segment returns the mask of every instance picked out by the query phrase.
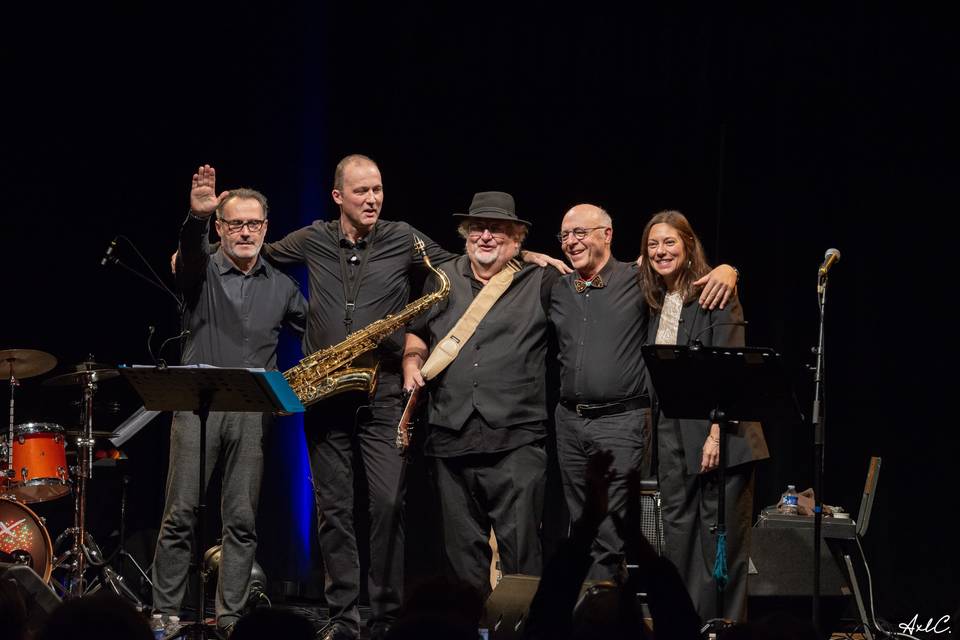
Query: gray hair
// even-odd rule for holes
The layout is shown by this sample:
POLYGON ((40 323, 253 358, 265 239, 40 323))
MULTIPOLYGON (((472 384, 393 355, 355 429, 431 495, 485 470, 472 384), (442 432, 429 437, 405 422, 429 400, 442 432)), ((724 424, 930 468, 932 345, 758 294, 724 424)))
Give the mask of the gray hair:
POLYGON ((249 188, 237 188, 229 191, 227 196, 221 201, 216 210, 217 217, 222 219, 222 215, 223 209, 228 202, 234 199, 252 199, 258 201, 262 208, 266 220, 269 208, 267 198, 259 191, 249 188))

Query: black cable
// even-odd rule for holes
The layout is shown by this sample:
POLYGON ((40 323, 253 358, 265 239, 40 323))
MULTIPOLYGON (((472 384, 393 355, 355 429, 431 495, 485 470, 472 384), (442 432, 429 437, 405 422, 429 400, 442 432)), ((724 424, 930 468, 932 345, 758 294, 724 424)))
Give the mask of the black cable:
POLYGON ((182 299, 173 292, 164 282, 146 259, 129 238, 121 234, 118 234, 118 238, 123 239, 133 250, 161 285, 163 289, 177 301, 179 308, 182 304, 182 299))

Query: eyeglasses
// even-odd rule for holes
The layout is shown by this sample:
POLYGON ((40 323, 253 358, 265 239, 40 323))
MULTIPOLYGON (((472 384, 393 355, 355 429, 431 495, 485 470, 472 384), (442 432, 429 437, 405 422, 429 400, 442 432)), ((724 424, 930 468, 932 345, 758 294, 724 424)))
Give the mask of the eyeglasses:
POLYGON ((469 238, 474 239, 479 238, 485 230, 489 231, 491 235, 498 239, 503 239, 509 234, 509 228, 507 223, 501 222, 470 222, 467 226, 467 233, 469 238))
POLYGON ((227 220, 222 218, 218 218, 219 221, 226 226, 229 233, 239 233, 245 226, 249 232, 254 233, 259 232, 262 228, 266 221, 262 219, 258 220, 257 219, 244 221, 242 220, 227 220))
POLYGON ((605 226, 597 226, 599 227, 583 228, 578 227, 571 230, 564 230, 560 232, 556 236, 561 243, 566 242, 570 234, 572 234, 576 240, 582 240, 591 232, 600 229, 605 229, 610 228, 605 226))

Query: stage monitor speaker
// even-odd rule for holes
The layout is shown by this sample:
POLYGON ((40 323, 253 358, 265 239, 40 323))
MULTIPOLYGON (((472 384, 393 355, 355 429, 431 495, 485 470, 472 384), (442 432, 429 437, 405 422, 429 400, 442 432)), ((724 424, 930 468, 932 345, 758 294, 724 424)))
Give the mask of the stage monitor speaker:
POLYGON ((489 640, 502 640, 522 637, 530 605, 539 585, 539 577, 527 575, 504 575, 487 600, 480 623, 480 627, 487 630, 489 640))
POLYGON ((9 565, 4 563, 0 571, 0 580, 16 583, 17 589, 24 601, 27 613, 27 628, 34 635, 42 626, 48 617, 60 604, 61 600, 55 593, 31 567, 20 565, 9 565))
MULTIPOLYGON (((751 529, 750 568, 748 579, 748 615, 753 621, 775 612, 787 612, 803 619, 809 619, 812 613, 813 581, 813 529, 806 527, 762 527, 751 529)), ((820 550, 821 574, 820 586, 821 596, 821 621, 824 629, 834 629, 851 598, 852 592, 849 586, 844 566, 836 554, 844 540, 823 538, 820 550)))
MULTIPOLYGON (((481 629, 486 629, 489 640, 518 640, 523 637, 531 603, 539 586, 540 578, 536 576, 518 574, 504 576, 488 598, 480 624, 481 629)), ((613 583, 608 581, 588 580, 581 587, 580 594, 573 615, 574 624, 586 624, 593 620, 610 620, 619 605, 619 595, 613 583)), ((652 630, 652 623, 646 603, 638 596, 637 601, 637 615, 642 618, 648 631, 652 630)))

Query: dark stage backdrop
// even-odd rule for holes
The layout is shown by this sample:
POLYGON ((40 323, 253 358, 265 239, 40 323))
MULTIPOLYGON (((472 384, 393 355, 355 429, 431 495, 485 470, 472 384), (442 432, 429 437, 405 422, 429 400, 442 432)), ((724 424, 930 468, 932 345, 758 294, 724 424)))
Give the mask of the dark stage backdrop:
MULTIPOLYGON (((956 166, 947 132, 956 84, 956 58, 938 16, 895 12, 865 1, 827 8, 777 4, 758 9, 604 8, 603 3, 440 6, 414 1, 387 8, 364 3, 269 8, 254 12, 232 3, 157 9, 125 4, 60 13, 24 12, 9 15, 4 42, 3 269, 0 345, 53 352, 65 367, 92 354, 104 362, 145 362, 148 325, 164 338, 177 334, 176 310, 169 297, 116 267, 100 268, 99 258, 114 235, 125 234, 162 275, 186 209, 190 174, 200 162, 217 166, 220 187, 253 186, 271 198, 271 238, 335 213, 328 195, 333 165, 344 153, 363 152, 379 160, 386 186, 384 218, 408 220, 449 248, 459 246, 450 214, 465 209, 474 191, 500 189, 515 194, 520 215, 535 222, 529 247, 560 255, 553 237, 564 211, 577 202, 596 202, 614 215, 616 257, 629 260, 639 253, 639 233, 650 214, 667 207, 685 211, 703 238, 711 260, 738 266, 750 344, 776 347, 788 361, 802 409, 809 414, 816 329, 815 271, 827 247, 838 247, 844 256, 833 272, 828 313, 826 502, 856 511, 869 456, 884 457, 873 524, 864 544, 873 570, 878 614, 895 621, 953 613, 957 600, 953 475, 952 363, 941 336, 952 334, 948 283, 947 184, 956 166)), ((276 441, 264 490, 261 559, 275 578, 311 580, 309 497, 295 491, 304 474, 295 423, 276 441)), ((758 469, 757 508, 775 502, 787 483, 812 486, 811 429, 766 425, 773 458, 758 469)), ((168 420, 161 419, 128 447, 135 463, 133 530, 157 527, 166 462, 168 420)), ((22 418, 77 422, 70 392, 49 392, 30 379, 24 383, 22 418)), ((137 405, 120 383, 100 393, 123 404, 120 413, 99 415, 107 428, 137 405)), ((117 255, 139 268, 134 251, 121 241, 117 255)), ((412 517, 410 537, 428 536, 412 517)), ((424 510, 424 496, 410 495, 414 508, 424 510)))

